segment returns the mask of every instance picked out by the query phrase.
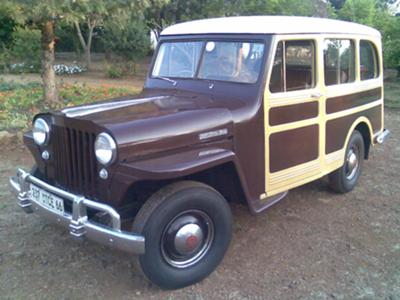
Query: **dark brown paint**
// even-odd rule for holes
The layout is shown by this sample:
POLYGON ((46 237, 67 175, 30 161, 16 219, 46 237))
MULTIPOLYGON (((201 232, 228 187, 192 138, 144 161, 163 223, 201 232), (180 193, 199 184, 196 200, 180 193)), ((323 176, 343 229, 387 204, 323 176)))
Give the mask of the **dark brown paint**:
POLYGON ((328 114, 352 108, 373 102, 382 98, 382 87, 377 88, 361 92, 336 97, 328 98, 326 101, 326 111, 328 114))
POLYGON ((302 103, 271 108, 269 111, 269 124, 272 126, 308 119, 313 118, 318 116, 318 102, 314 101, 312 102, 302 103))
POLYGON ((381 113, 382 111, 382 105, 378 105, 370 109, 328 121, 326 124, 326 154, 328 154, 341 149, 345 146, 345 141, 351 127, 354 123, 359 117, 364 116, 368 118, 371 123, 373 132, 374 133, 380 130, 382 125, 381 113))
POLYGON ((271 173, 286 169, 297 165, 311 161, 318 158, 319 146, 319 134, 318 125, 312 125, 276 133, 270 135, 269 144, 270 142, 270 158, 269 160, 271 173))

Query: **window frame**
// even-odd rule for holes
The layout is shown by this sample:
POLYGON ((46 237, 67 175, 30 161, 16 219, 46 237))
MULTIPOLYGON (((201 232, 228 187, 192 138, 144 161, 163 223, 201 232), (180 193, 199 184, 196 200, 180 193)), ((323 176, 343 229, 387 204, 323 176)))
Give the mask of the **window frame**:
POLYGON ((324 78, 323 82, 325 87, 329 87, 334 86, 350 84, 357 82, 357 74, 359 71, 359 63, 357 67, 357 52, 359 48, 357 46, 357 40, 353 38, 347 37, 330 37, 328 36, 323 38, 322 43, 322 51, 323 55, 322 59, 323 69, 324 78), (338 71, 336 75, 336 83, 334 84, 326 84, 326 77, 324 49, 324 43, 328 40, 348 40, 353 46, 354 54, 353 58, 354 62, 354 79, 351 81, 342 83, 341 81, 340 83, 340 73, 341 69, 340 60, 340 55, 338 55, 337 71, 338 71))
POLYGON ((214 36, 211 35, 203 37, 196 37, 168 38, 160 40, 157 46, 148 74, 148 78, 153 79, 160 79, 160 76, 154 76, 153 72, 159 51, 163 43, 186 42, 203 42, 201 53, 196 70, 194 77, 178 77, 166 76, 169 78, 175 80, 195 80, 203 82, 219 82, 231 84, 237 84, 241 85, 254 86, 259 84, 262 79, 263 81, 267 61, 268 57, 268 44, 266 40, 259 37, 251 37, 239 36, 241 37, 229 36, 226 37, 222 36, 214 36), (260 70, 256 82, 240 82, 224 80, 210 79, 205 79, 198 77, 198 73, 201 65, 203 61, 204 52, 207 42, 229 42, 236 43, 240 42, 245 43, 256 43, 264 45, 264 53, 260 67, 260 70))
POLYGON ((358 68, 359 78, 360 82, 362 82, 375 79, 380 78, 381 74, 381 67, 380 58, 378 50, 378 48, 375 43, 372 40, 360 38, 358 42, 358 55, 359 59, 358 68), (372 47, 373 51, 373 58, 374 70, 376 70, 376 75, 375 73, 373 78, 362 79, 361 74, 361 44, 362 42, 366 42, 372 47))
POLYGON ((274 47, 273 52, 271 56, 268 78, 268 90, 271 95, 286 93, 293 93, 313 90, 313 89, 317 88, 319 80, 318 71, 318 66, 317 62, 318 58, 318 40, 313 36, 302 37, 300 36, 295 36, 288 38, 285 37, 277 39, 273 46, 274 47), (300 41, 309 41, 312 46, 312 62, 311 66, 312 78, 312 86, 309 88, 300 89, 292 90, 287 91, 286 70, 286 42, 298 42, 300 41), (275 92, 271 91, 270 85, 273 72, 273 67, 275 60, 278 47, 281 42, 283 46, 282 49, 282 63, 284 67, 282 72, 284 81, 283 84, 283 91, 279 91, 275 92))

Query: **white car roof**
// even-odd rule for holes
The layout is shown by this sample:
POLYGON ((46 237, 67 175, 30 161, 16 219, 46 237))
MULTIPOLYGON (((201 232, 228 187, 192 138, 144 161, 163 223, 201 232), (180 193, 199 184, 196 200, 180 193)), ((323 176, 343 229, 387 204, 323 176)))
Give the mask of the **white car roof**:
POLYGON ((207 19, 185 22, 170 26, 163 30, 161 36, 174 35, 201 34, 295 34, 318 33, 338 33, 367 35, 371 36, 380 37, 380 32, 373 28, 355 23, 329 19, 306 17, 284 16, 244 16, 240 17, 230 17, 207 19))

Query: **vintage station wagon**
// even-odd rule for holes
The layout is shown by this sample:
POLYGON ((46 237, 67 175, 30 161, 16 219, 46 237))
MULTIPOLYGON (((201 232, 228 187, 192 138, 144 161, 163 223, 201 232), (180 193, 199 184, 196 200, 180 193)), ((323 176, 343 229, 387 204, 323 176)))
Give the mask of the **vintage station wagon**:
POLYGON ((332 190, 341 193, 352 191, 357 182, 371 146, 382 143, 388 135, 383 122, 383 76, 380 33, 374 29, 353 23, 318 18, 260 16, 256 17, 235 17, 194 21, 171 26, 163 31, 141 95, 135 98, 114 99, 98 103, 39 114, 34 117, 32 131, 25 134, 24 141, 34 157, 37 165, 29 172, 20 169, 10 182, 18 194, 18 204, 27 212, 34 212, 66 227, 74 238, 84 237, 137 255, 138 265, 151 281, 163 288, 172 289, 198 282, 212 272, 221 261, 231 240, 232 218, 228 203, 234 201, 246 203, 252 213, 259 213, 284 197, 287 191, 328 174, 332 190))

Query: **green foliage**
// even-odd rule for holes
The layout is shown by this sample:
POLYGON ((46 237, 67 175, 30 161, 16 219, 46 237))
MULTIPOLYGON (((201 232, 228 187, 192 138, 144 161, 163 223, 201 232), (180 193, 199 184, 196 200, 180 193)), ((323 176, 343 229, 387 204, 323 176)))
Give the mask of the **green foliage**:
POLYGON ((0 73, 7 73, 9 69, 10 57, 11 57, 9 49, 8 49, 4 45, 0 46, 0 73))
POLYGON ((376 0, 346 0, 344 5, 337 14, 341 19, 355 22, 360 23, 366 25, 373 26, 377 11, 376 8, 376 0))
POLYGON ((400 17, 391 17, 394 19, 387 27, 384 38, 384 59, 386 67, 395 68, 398 70, 398 77, 400 77, 400 17))
MULTIPOLYGON (((16 73, 31 72, 38 72, 40 69, 40 38, 41 34, 39 30, 18 27, 13 34, 13 44, 10 50, 11 54, 11 59, 13 63, 20 64, 21 68, 15 71, 16 73)), ((11 71, 14 69, 10 67, 11 71)))
POLYGON ((105 49, 120 56, 127 61, 136 61, 145 56, 149 52, 150 46, 150 41, 148 35, 148 30, 142 22, 139 22, 131 18, 127 18, 124 20, 119 20, 119 22, 113 21, 109 22, 106 24, 103 37, 102 37, 105 49))
POLYGON ((79 85, 63 85, 60 89, 60 96, 62 99, 62 103, 54 107, 49 107, 44 104, 43 99, 43 93, 42 86, 38 83, 32 83, 24 84, 0 82, 0 130, 9 129, 24 129, 29 127, 32 119, 32 115, 41 112, 59 108, 66 106, 78 105, 88 103, 99 100, 132 94, 137 94, 139 90, 132 88, 119 88, 102 86, 98 87, 91 87, 79 85))
POLYGON ((124 73, 122 69, 118 66, 114 65, 109 65, 108 67, 107 65, 106 72, 108 77, 111 78, 116 79, 114 78, 119 78, 123 77, 124 73))
POLYGON ((16 24, 15 20, 12 18, 11 13, 12 9, 8 6, 3 4, 0 4, 0 49, 7 47, 11 44, 12 40, 12 35, 15 28, 16 24))

